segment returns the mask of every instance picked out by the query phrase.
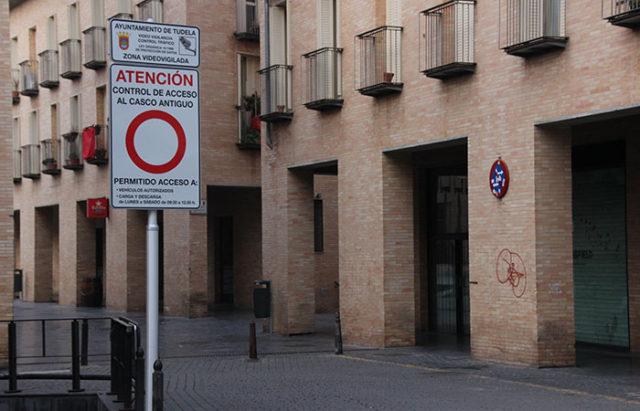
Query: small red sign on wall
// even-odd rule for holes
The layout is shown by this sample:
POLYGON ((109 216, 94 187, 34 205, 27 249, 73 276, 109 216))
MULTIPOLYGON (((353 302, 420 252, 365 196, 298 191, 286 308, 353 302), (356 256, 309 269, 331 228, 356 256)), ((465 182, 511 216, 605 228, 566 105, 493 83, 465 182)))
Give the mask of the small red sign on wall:
POLYGON ((89 198, 86 203, 87 211, 86 209, 87 218, 108 218, 108 200, 105 198, 89 198))

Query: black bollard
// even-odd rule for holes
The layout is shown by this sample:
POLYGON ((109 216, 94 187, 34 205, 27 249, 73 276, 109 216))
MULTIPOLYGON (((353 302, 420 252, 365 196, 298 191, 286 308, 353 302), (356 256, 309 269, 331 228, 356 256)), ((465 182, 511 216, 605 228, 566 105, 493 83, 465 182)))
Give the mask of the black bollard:
POLYGON ((252 359, 258 359, 257 354, 257 344, 256 337, 255 322, 251 320, 250 327, 250 339, 249 354, 249 358, 252 359))
POLYGON ((335 345, 335 354, 339 355, 343 354, 343 345, 341 328, 341 324, 340 315, 338 311, 336 314, 336 324, 335 345))
POLYGON ((159 359, 154 362, 153 383, 152 411, 163 411, 163 380, 162 363, 159 359))
POLYGON ((145 362, 144 351, 142 347, 138 347, 136 352, 135 365, 135 410, 143 410, 145 406, 145 362))
POLYGON ((82 320, 81 339, 81 365, 85 366, 88 365, 88 334, 89 330, 88 326, 88 322, 87 318, 82 320))
POLYGON ((80 367, 79 332, 79 324, 77 320, 73 320, 71 324, 72 332, 72 389, 68 392, 80 392, 85 390, 80 388, 80 367))
POLYGON ((17 389, 17 354, 16 331, 16 323, 12 321, 8 323, 8 345, 9 367, 9 389, 4 391, 7 393, 16 393, 21 391, 17 389))

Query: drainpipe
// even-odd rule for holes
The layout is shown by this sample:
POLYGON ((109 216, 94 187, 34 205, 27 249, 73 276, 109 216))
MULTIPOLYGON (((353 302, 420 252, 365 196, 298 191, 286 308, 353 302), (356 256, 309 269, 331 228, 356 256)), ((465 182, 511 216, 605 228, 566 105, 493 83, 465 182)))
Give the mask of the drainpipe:
MULTIPOLYGON (((270 66, 270 48, 269 25, 269 0, 264 0, 264 40, 265 68, 270 66)), ((271 123, 267 123, 265 138, 266 136, 266 143, 269 149, 273 149, 273 142, 271 136, 271 123)), ((265 97, 270 96, 270 83, 268 80, 265 85, 265 97)), ((263 102, 263 107, 267 102, 267 101, 263 102)))

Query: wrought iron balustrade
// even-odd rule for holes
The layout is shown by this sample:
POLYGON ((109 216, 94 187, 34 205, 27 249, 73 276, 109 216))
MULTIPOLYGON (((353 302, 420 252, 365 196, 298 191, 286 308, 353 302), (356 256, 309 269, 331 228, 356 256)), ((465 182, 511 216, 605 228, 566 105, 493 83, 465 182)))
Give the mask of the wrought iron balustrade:
POLYGON ((81 140, 77 131, 71 131, 63 135, 63 168, 76 171, 83 169, 81 140))
POLYGON ((564 49, 568 40, 566 33, 566 0, 500 0, 500 47, 509 54, 520 56, 527 56, 540 53, 554 49, 564 49))
POLYGON ((41 141, 42 169, 42 173, 51 175, 55 175, 60 174, 61 168, 59 162, 60 154, 60 141, 56 138, 52 138, 41 141))
POLYGON ((383 26, 360 34, 355 37, 355 58, 356 88, 361 94, 371 96, 379 96, 401 92, 403 88, 402 75, 402 27, 394 26, 383 26))
POLYGON ((77 39, 69 39, 60 43, 60 76, 66 79, 75 79, 81 77, 82 73, 81 54, 81 42, 77 39))
POLYGON ((602 17, 608 20, 611 24, 633 28, 640 26, 640 0, 602 0, 602 17))
POLYGON ((424 52, 424 57, 421 61, 421 72, 429 77, 442 78, 463 74, 475 71, 474 23, 475 1, 463 0, 453 0, 423 11, 420 19, 421 45, 420 50, 424 52))
POLYGON ((94 26, 83 31, 84 41, 84 47, 85 55, 84 66, 88 68, 96 70, 104 68, 106 65, 106 28, 94 26))
POLYGON ((13 152, 13 183, 17 183, 21 182, 22 175, 21 160, 21 150, 19 149, 14 149, 13 152))
POLYGON ((342 49, 333 47, 325 47, 306 54, 302 56, 304 60, 304 88, 306 93, 304 105, 309 109, 320 110, 324 110, 342 107, 343 103, 342 86, 342 49))
POLYGON ((22 167, 22 176, 26 178, 32 179, 36 179, 40 178, 40 146, 37 144, 29 144, 21 147, 22 157, 21 165, 22 167))
POLYGON ((47 88, 55 88, 59 86, 59 78, 58 54, 58 50, 45 50, 39 54, 40 62, 40 86, 47 88))
POLYGON ((292 66, 288 65, 273 65, 259 70, 263 94, 263 98, 261 104, 261 113, 260 117, 262 121, 273 122, 291 120, 293 116, 293 112, 291 107, 292 93, 291 83, 292 73, 292 66))
POLYGON ((20 77, 21 83, 20 94, 31 97, 37 96, 39 91, 38 88, 38 64, 36 60, 24 60, 20 65, 20 77))
POLYGON ((240 40, 259 41, 259 24, 257 16, 257 11, 256 2, 253 0, 237 0, 237 30, 234 35, 238 39, 240 40))

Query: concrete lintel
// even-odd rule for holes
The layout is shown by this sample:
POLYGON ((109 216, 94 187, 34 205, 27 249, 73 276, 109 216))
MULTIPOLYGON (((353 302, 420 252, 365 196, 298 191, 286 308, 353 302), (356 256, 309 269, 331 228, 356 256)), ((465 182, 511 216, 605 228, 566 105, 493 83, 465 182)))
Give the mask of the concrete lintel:
POLYGON ((461 145, 465 144, 468 137, 467 135, 459 135, 455 136, 449 137, 405 145, 387 148, 381 151, 386 154, 406 152, 422 151, 431 149, 461 145))
POLYGON ((542 120, 534 121, 534 125, 537 127, 568 127, 602 121, 608 120, 640 114, 640 103, 634 103, 605 109, 586 112, 573 115, 565 116, 542 120))
POLYGON ((334 167, 338 166, 338 158, 332 158, 328 159, 320 160, 308 162, 289 165, 287 168, 290 170, 311 169, 311 170, 327 168, 334 167))

